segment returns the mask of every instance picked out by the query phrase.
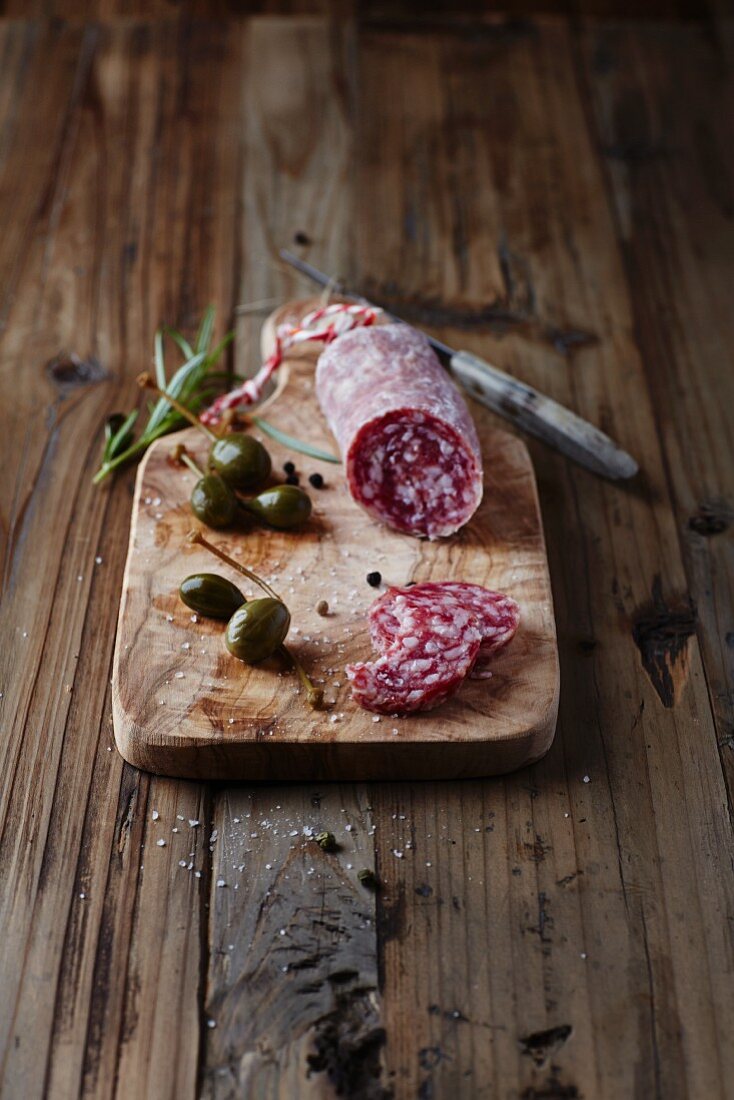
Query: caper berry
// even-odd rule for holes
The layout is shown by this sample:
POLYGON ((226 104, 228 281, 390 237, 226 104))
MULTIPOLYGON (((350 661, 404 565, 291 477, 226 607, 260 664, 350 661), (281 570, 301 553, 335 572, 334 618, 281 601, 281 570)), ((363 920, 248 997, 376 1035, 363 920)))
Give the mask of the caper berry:
POLYGON ((271 458, 263 444, 251 436, 240 432, 234 432, 220 438, 212 445, 208 460, 211 468, 216 471, 225 482, 233 488, 245 491, 256 491, 264 485, 271 472, 271 458))
POLYGON ((281 646, 288 632, 290 625, 290 615, 285 605, 279 600, 271 598, 262 598, 245 603, 235 611, 228 623, 225 634, 225 643, 229 651, 237 658, 248 664, 259 662, 273 655, 281 646))
POLYGON ((203 523, 212 528, 222 528, 232 523, 236 512, 237 502, 233 492, 225 482, 216 474, 208 474, 197 481, 192 491, 190 501, 193 512, 203 523))
POLYGON ((310 497, 301 489, 292 485, 278 485, 261 493, 252 499, 240 502, 244 508, 271 526, 278 529, 288 529, 305 522, 310 516, 312 507, 310 497))
POLYGON ((336 850, 338 846, 334 834, 329 831, 321 831, 316 835, 315 840, 319 847, 326 852, 332 852, 336 850))
POLYGON ((217 574, 207 573, 189 575, 179 586, 179 594, 182 601, 194 611, 206 617, 227 621, 240 606, 245 602, 245 598, 237 587, 229 580, 217 574))

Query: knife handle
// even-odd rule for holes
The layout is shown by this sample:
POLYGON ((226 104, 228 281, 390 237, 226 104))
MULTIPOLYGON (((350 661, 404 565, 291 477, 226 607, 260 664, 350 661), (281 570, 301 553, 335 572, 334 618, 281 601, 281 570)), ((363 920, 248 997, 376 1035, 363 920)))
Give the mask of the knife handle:
POLYGON ((450 358, 450 371, 457 381, 477 400, 524 431, 535 436, 593 472, 610 479, 623 479, 633 477, 638 471, 638 463, 604 433, 597 428, 557 402, 491 365, 482 359, 465 351, 457 351, 450 358))

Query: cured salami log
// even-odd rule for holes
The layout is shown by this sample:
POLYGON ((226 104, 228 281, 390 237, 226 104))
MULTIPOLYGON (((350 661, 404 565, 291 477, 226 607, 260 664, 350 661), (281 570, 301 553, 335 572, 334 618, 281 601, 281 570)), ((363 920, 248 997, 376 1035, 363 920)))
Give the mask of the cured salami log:
POLYGON ((479 679, 487 675, 486 660, 512 639, 519 621, 519 608, 512 598, 476 586, 457 582, 446 582, 391 589, 373 604, 369 617, 371 641, 381 655, 374 661, 347 666, 346 673, 352 685, 352 696, 358 704, 377 713, 406 714, 435 708, 456 693, 464 679, 478 669, 479 679))
POLYGON ((355 329, 340 336, 321 353, 316 370, 316 393, 322 409, 340 447, 350 493, 371 515, 398 531, 431 538, 452 535, 467 522, 481 502, 483 482, 481 454, 474 424, 462 397, 441 366, 426 337, 403 323, 355 329))

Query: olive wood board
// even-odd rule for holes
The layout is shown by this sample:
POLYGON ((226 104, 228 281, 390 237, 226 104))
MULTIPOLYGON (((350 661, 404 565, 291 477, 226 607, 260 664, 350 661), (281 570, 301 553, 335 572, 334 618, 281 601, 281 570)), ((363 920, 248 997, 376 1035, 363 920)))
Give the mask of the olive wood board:
MULTIPOLYGON (((541 758, 552 743, 558 710, 559 667, 550 581, 534 474, 527 449, 521 440, 497 428, 491 414, 470 402, 483 447, 485 498, 470 523, 451 539, 430 542, 393 532, 371 519, 348 495, 342 467, 295 453, 255 430, 272 454, 274 481, 281 480, 284 461, 293 460, 315 506, 306 526, 286 533, 248 523, 234 530, 207 532, 207 537, 267 579, 290 608, 293 623, 287 642, 314 678, 322 679, 329 711, 309 710, 295 675, 278 657, 252 668, 234 659, 223 646, 224 624, 195 616, 178 598, 179 583, 192 572, 220 572, 236 582, 248 598, 259 594, 253 584, 185 538, 195 524, 188 501, 195 475, 170 463, 173 442, 182 442, 203 462, 208 448, 205 438, 193 427, 153 443, 138 469, 113 668, 113 712, 115 739, 122 757, 135 766, 163 775, 229 780, 432 779, 491 775, 512 770, 541 758), (453 579, 476 583, 511 594, 521 604, 521 626, 511 644, 495 658, 490 680, 466 680, 457 695, 435 710, 402 718, 377 717, 352 702, 344 665, 373 656, 366 623, 369 606, 387 584, 453 579), (366 583, 367 573, 380 571, 384 582, 379 592, 366 583), (307 478, 321 472, 326 487, 311 489, 307 478), (326 618, 315 611, 322 599, 330 606, 326 618)), ((315 399, 313 375, 318 348, 305 346, 279 368, 278 395, 267 410, 267 421, 296 437, 334 453, 335 445, 315 399)), ((315 301, 284 305, 263 326, 263 353, 271 349, 275 322, 302 315, 315 301)))

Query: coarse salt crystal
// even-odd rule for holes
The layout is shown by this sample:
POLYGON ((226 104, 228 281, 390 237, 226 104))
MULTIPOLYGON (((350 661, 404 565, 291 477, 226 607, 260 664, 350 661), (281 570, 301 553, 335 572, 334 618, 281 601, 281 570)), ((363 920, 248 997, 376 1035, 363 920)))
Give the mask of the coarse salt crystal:
POLYGON ((160 815, 158 811, 154 809, 152 812, 152 820, 154 821, 158 820, 160 815))
POLYGON ((156 842, 158 847, 162 847, 166 846, 166 842, 163 838, 159 838, 156 842))

